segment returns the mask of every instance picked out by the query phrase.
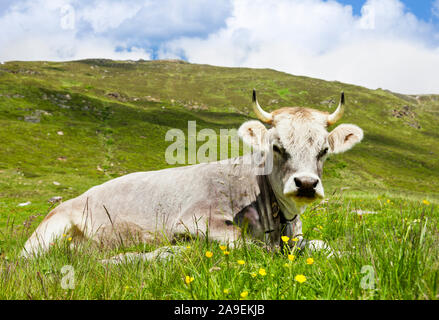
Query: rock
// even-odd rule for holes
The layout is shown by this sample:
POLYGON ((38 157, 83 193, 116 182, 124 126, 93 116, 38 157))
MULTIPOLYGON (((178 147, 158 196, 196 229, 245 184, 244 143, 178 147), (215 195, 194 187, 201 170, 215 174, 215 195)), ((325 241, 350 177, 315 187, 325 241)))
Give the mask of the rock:
POLYGON ((34 115, 39 116, 43 115, 46 116, 52 116, 52 114, 51 113, 44 110, 40 110, 38 109, 34 111, 34 115))
POLYGON ((119 99, 121 97, 119 93, 115 92, 110 92, 112 93, 108 93, 107 96, 117 99, 119 99))
POLYGON ((30 205, 32 203, 29 201, 27 202, 18 204, 17 207, 22 207, 30 205))
POLYGON ((331 107, 334 103, 335 105, 335 100, 333 99, 328 99, 330 100, 326 100, 319 103, 323 105, 328 105, 328 107, 331 107))
POLYGON ((40 123, 40 118, 36 116, 32 116, 34 115, 30 116, 26 116, 24 117, 24 121, 30 123, 40 123))
POLYGON ((51 204, 54 204, 62 201, 62 197, 60 196, 55 196, 51 198, 47 201, 51 204))
POLYGON ((58 135, 63 136, 64 135, 63 131, 58 131, 57 133, 58 135))

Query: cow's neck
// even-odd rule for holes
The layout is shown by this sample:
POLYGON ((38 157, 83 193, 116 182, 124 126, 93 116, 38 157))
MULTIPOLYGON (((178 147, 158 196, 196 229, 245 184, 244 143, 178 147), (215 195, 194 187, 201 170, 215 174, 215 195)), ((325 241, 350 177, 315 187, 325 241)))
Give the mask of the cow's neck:
POLYGON ((274 186, 274 184, 272 180, 273 179, 271 175, 267 175, 267 177, 280 208, 286 220, 290 220, 294 219, 297 214, 299 214, 303 213, 306 208, 306 205, 301 206, 297 206, 295 202, 288 198, 284 196, 283 192, 278 192, 274 186))

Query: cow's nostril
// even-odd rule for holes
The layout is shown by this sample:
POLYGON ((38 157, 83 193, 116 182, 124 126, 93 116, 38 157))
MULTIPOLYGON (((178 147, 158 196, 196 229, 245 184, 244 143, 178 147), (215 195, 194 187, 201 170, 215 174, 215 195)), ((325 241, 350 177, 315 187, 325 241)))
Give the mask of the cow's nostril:
POLYGON ((317 186, 319 182, 319 179, 316 179, 312 177, 308 177, 304 176, 306 177, 295 177, 294 179, 296 186, 300 192, 307 192, 314 193, 317 186))

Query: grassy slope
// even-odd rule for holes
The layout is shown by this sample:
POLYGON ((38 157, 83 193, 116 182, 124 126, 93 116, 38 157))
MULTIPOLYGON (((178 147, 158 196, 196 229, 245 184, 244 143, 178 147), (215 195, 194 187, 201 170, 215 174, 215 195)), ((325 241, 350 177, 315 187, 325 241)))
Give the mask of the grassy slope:
MULTIPOLYGON (((356 240, 361 246, 371 235, 392 233, 392 240, 386 239, 372 250, 383 257, 387 254, 380 247, 395 247, 396 259, 399 253, 397 246, 403 239, 408 225, 399 225, 397 230, 391 225, 402 216, 414 219, 425 212, 419 201, 425 198, 436 204, 439 198, 439 148, 438 142, 439 96, 414 97, 394 94, 383 90, 370 90, 357 86, 290 75, 267 69, 224 68, 170 61, 120 62, 105 60, 89 60, 74 62, 10 62, 0 66, 0 257, 15 256, 27 235, 49 210, 48 198, 59 195, 66 199, 76 196, 92 186, 129 172, 152 170, 168 167, 163 155, 169 143, 164 141, 165 132, 171 128, 186 129, 188 120, 196 120, 199 128, 238 128, 241 123, 253 116, 250 104, 251 88, 257 88, 261 104, 268 110, 297 105, 332 111, 322 101, 338 98, 340 91, 345 90, 348 107, 342 122, 360 125, 365 131, 365 141, 349 152, 329 159, 325 166, 324 179, 327 195, 342 187, 349 187, 344 207, 334 212, 337 218, 311 214, 304 226, 310 237, 325 238, 335 245, 347 237, 351 242, 340 245, 352 246, 352 230, 358 227, 353 221, 342 226, 334 226, 332 221, 349 219, 349 208, 369 209, 387 213, 384 218, 370 218, 371 223, 356 240), (417 118, 396 118, 392 116, 394 109, 400 110, 405 105, 410 105, 417 118), (39 115, 40 123, 26 123, 25 118, 43 112, 35 110, 43 110, 50 115, 39 115), (323 224, 328 230, 324 236, 313 229, 315 224, 323 224), (386 196, 395 200, 392 209, 384 212, 386 196), (31 206, 17 207, 18 202, 32 201, 31 206), (29 228, 22 223, 27 219, 36 220, 29 228), (418 130, 407 124, 415 121, 422 127, 418 130), (110 97, 108 93, 118 93, 118 98, 110 97)), ((400 294, 380 293, 376 297, 435 297, 438 259, 432 259, 429 269, 413 271, 410 275, 423 277, 416 292, 410 293, 410 282, 399 288, 400 294)), ((427 242, 407 254, 421 255, 428 251, 434 258, 439 255, 432 248, 437 245, 437 214, 432 210, 428 232, 432 235, 427 242)), ((334 289, 333 296, 323 288, 309 292, 302 297, 346 297, 344 292, 334 289)), ((122 298, 121 292, 115 290, 113 295, 102 292, 75 293, 77 297, 101 297, 122 298)), ((156 286, 157 293, 145 297, 190 297, 188 292, 173 295, 156 286)), ((323 265, 315 275, 336 272, 335 266, 323 265)), ((330 282, 334 286, 344 284, 345 276, 340 274, 330 282)), ((15 286, 10 282, 4 289, 2 297, 15 297, 7 289, 15 286)), ((284 261, 275 256, 272 268, 282 268, 284 261)), ((355 264, 364 264, 368 256, 360 253, 355 264)), ((38 286, 31 297, 43 297, 38 286)), ((257 297, 277 298, 263 291, 257 297)), ((400 266, 404 271, 413 267, 402 262, 400 266)), ((346 264, 353 264, 345 259, 341 265, 352 271, 346 264)), ((168 290, 181 283, 174 279, 168 290)), ((357 292, 352 298, 363 297, 364 292, 357 292)), ((396 274, 388 283, 400 281, 396 274)), ((16 297, 27 297, 22 290, 16 297)), ((291 292, 286 298, 297 297, 291 292)), ((34 271, 25 269, 25 275, 34 271)), ((384 290, 393 290, 389 284, 384 290)), ((320 287, 327 280, 321 279, 320 287)), ((15 281, 25 281, 19 277, 15 281)))

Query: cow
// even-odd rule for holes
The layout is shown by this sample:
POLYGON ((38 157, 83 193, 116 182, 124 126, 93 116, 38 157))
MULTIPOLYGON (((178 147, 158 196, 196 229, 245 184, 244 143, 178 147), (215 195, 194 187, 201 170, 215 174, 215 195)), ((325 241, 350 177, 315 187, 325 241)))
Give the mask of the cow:
POLYGON ((341 118, 345 109, 345 98, 343 92, 337 109, 332 113, 301 107, 285 107, 269 113, 262 109, 253 90, 253 109, 259 120, 251 120, 242 124, 237 133, 244 143, 252 147, 253 152, 231 159, 153 171, 133 173, 113 179, 90 189, 80 196, 62 203, 48 214, 27 241, 22 252, 23 257, 35 256, 48 250, 53 242, 67 233, 74 234, 74 239, 86 239, 102 244, 115 245, 126 244, 131 241, 143 243, 165 239, 169 240, 188 235, 206 237, 221 243, 236 244, 245 236, 260 241, 270 248, 282 246, 284 236, 297 241, 291 245, 316 249, 329 248, 324 242, 318 240, 306 241, 303 237, 300 216, 309 204, 325 197, 322 181, 323 164, 328 155, 345 152, 363 139, 363 131, 357 125, 341 124, 328 133, 327 129, 341 118), (256 162, 253 154, 259 154, 256 162))

